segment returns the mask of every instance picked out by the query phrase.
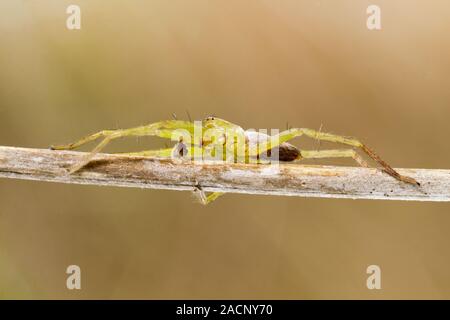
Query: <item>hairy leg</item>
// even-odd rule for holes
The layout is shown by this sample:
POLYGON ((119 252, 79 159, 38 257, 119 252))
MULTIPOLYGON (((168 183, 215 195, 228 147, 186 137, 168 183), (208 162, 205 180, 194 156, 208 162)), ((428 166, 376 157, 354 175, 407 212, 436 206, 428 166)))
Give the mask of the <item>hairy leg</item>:
POLYGON ((301 150, 301 157, 307 159, 330 158, 351 158, 355 160, 360 166, 365 167, 369 167, 365 160, 361 158, 355 150, 351 149, 347 149, 343 150, 323 150, 317 151, 301 150))

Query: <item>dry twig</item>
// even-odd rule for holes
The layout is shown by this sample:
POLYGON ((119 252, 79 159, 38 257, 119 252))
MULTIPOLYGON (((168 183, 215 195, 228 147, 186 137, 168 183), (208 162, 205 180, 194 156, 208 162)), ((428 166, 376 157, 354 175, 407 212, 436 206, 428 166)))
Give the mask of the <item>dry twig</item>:
POLYGON ((420 187, 400 182, 376 169, 352 167, 318 166, 295 164, 281 164, 278 169, 269 165, 196 163, 188 161, 179 162, 166 159, 158 159, 108 154, 99 154, 92 163, 73 175, 67 175, 67 169, 80 160, 85 153, 69 151, 53 151, 45 149, 35 149, 0 146, 0 177, 7 178, 46 181, 65 183, 178 190, 193 190, 196 180, 206 192, 238 193, 333 198, 412 200, 421 201, 450 201, 450 170, 422 169, 396 169, 402 174, 412 177, 421 183, 420 187))

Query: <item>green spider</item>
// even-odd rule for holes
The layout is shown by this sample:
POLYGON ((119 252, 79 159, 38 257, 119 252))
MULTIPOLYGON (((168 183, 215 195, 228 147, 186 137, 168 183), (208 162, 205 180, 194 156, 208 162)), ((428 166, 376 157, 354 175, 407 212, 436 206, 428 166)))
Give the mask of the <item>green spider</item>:
MULTIPOLYGON (((111 141, 118 138, 130 136, 156 136, 178 141, 175 147, 157 150, 151 150, 125 154, 127 155, 170 158, 183 157, 192 160, 214 158, 218 157, 226 161, 230 161, 230 153, 232 162, 242 162, 267 163, 267 154, 276 153, 280 162, 292 162, 304 159, 333 158, 353 158, 360 166, 368 167, 367 162, 358 154, 354 148, 360 149, 379 164, 384 172, 402 182, 415 185, 420 185, 415 179, 401 175, 359 140, 352 138, 305 128, 292 128, 271 136, 261 133, 244 129, 237 125, 223 119, 215 117, 208 117, 201 121, 168 120, 128 129, 106 130, 87 136, 73 143, 50 147, 54 150, 69 150, 74 149, 99 138, 104 138, 85 158, 71 168, 69 172, 72 174, 84 167, 111 141), (341 144, 351 147, 346 149, 318 150, 301 150, 287 142, 292 139, 303 135, 321 141, 327 141, 341 144)), ((198 183, 194 188, 194 192, 202 203, 207 204, 213 201, 224 193, 216 192, 206 195, 198 183)))

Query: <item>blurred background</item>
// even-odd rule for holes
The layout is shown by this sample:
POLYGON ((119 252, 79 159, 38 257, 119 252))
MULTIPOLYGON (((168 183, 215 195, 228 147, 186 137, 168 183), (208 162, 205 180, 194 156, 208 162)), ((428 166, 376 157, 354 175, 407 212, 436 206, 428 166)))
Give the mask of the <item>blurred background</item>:
MULTIPOLYGON (((310 0, 171 0, 131 1, 107 0, 1 0, 0 13, 0 145, 46 148, 51 144, 66 143, 102 129, 132 127, 173 117, 186 118, 186 109, 195 120, 213 114, 249 128, 286 128, 286 124, 359 137, 395 167, 430 168, 449 168, 450 64, 450 2, 443 0, 314 1, 310 0), (372 3, 381 7, 382 31, 368 31, 366 8, 372 3), (81 7, 81 30, 66 29, 66 8, 72 3, 81 7)), ((450 298, 449 203, 431 203, 228 195, 205 207, 197 204, 189 193, 184 192, 69 185, 2 179, 0 183, 0 298, 39 298, 242 299, 450 298), (81 267, 82 290, 66 290, 66 268, 73 263, 81 267), (382 268, 382 290, 368 290, 366 268, 374 263, 382 268)), ((107 151, 147 150, 164 144, 156 138, 142 138, 116 142, 107 151)), ((300 137, 294 144, 307 148, 317 144, 300 137)), ((355 165, 345 160, 316 163, 355 165)))

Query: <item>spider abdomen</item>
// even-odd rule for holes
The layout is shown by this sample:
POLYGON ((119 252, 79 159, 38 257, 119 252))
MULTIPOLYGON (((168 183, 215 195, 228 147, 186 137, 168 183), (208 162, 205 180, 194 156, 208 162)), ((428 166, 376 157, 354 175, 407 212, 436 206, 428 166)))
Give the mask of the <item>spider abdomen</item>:
MULTIPOLYGON (((277 147, 267 151, 267 153, 259 156, 263 159, 266 158, 271 158, 272 154, 278 152, 278 161, 290 162, 301 159, 301 154, 299 149, 293 145, 287 142, 283 142, 277 147)), ((251 146, 256 144, 266 142, 270 137, 266 134, 254 131, 246 131, 245 134, 247 143, 251 146)))

